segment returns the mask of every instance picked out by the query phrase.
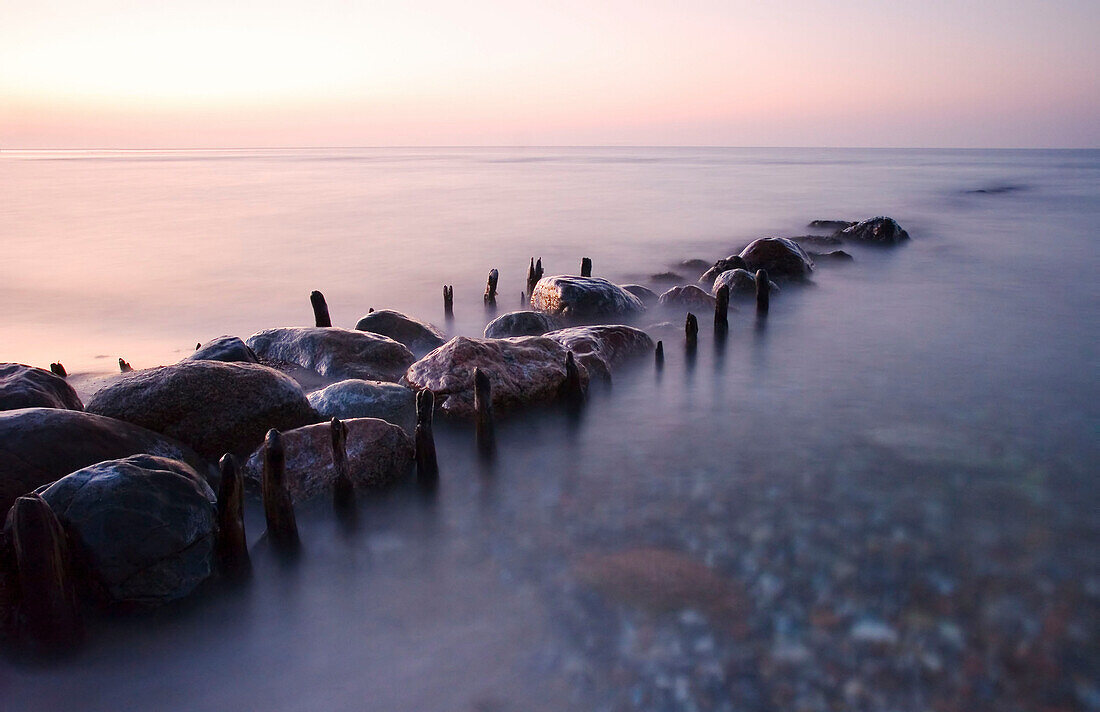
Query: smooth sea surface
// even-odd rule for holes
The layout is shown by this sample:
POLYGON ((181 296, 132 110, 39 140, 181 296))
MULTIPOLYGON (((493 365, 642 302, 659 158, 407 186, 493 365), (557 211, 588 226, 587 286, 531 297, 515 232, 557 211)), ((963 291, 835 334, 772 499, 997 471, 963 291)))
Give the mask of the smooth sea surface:
MULTIPOLYGON (((677 283, 650 277, 671 270, 692 284, 700 273, 679 263, 725 257, 760 235, 806 235, 809 220, 893 216, 913 238, 895 249, 843 244, 852 262, 819 261, 809 285, 783 284, 765 321, 737 301, 726 340, 716 340, 706 313, 696 355, 683 349, 684 310, 652 310, 640 324, 665 343, 663 371, 648 359, 616 370, 612 386, 594 388, 580 417, 546 407, 501 420, 495 461, 479 461, 469 425, 436 422, 442 486, 431 501, 409 487, 363 500, 359 532, 340 532, 325 501, 306 504, 299 516, 305 555, 289 569, 257 554, 252 584, 234 592, 211 586, 173 607, 94 619, 85 649, 52 664, 0 657, 0 708, 7 710, 829 710, 1098 710, 1100 698, 1100 151, 645 148, 441 148, 164 151, 0 151, 0 360, 44 366, 59 360, 76 376, 173 363, 210 338, 311 323, 310 290, 324 291, 335 325, 350 327, 372 307, 397 309, 457 334, 479 335, 489 318, 481 299, 488 269, 500 269, 499 313, 519 308, 529 258, 541 257, 548 274, 576 274, 583 255, 593 258, 594 275, 663 291, 677 283), (454 284, 456 320, 443 322, 443 284, 454 284)), ((247 521, 250 541, 263 533, 263 515, 254 508, 247 521)))

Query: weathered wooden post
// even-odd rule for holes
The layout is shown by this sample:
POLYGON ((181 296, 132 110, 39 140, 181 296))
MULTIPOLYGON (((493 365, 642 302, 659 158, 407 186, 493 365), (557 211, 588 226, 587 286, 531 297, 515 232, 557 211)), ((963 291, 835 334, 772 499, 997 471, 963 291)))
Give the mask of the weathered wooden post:
POLYGON ((581 263, 581 269, 580 276, 585 277, 591 277, 592 273, 592 262, 591 258, 587 257, 583 257, 581 263))
POLYGON ((658 370, 662 369, 664 364, 664 354, 663 341, 659 340, 656 345, 655 356, 655 363, 658 370))
POLYGON ((730 291, 728 285, 722 285, 717 292, 714 319, 714 325, 716 333, 724 334, 728 329, 728 315, 729 295, 730 291))
POLYGON ((434 393, 429 389, 424 389, 416 393, 416 424, 414 437, 417 479, 419 485, 426 489, 433 489, 438 484, 439 476, 439 471, 433 432, 434 393))
POLYGON ((479 452, 482 456, 491 456, 495 449, 495 438, 492 408, 491 383, 488 375, 479 368, 475 367, 474 374, 474 396, 476 441, 479 452))
POLYGON ((311 291, 310 300, 313 308, 315 319, 315 325, 318 327, 331 327, 332 325, 330 316, 326 300, 323 294, 319 291, 311 291))
POLYGON ((563 384, 563 395, 567 402, 572 406, 580 405, 584 400, 585 395, 582 379, 572 351, 568 351, 565 365, 566 375, 563 384))
POLYGON ((132 366, 126 361, 123 358, 119 357, 118 361, 121 374, 122 373, 128 373, 133 371, 132 366))
POLYGON ((763 269, 758 269, 755 276, 756 284, 756 294, 757 312, 761 314, 767 314, 769 307, 770 284, 767 272, 763 269))
POLYGON ((60 362, 50 363, 50 371, 59 377, 66 378, 68 374, 65 368, 60 362))
POLYGON ((83 628, 72 575, 72 568, 68 543, 63 529, 52 509, 39 495, 33 493, 16 498, 9 514, 21 596, 19 613, 21 621, 20 635, 30 647, 47 652, 60 652, 79 643, 83 637, 83 628))
POLYGON ((699 330, 697 318, 694 314, 689 312, 687 315, 685 323, 685 329, 686 343, 689 349, 693 349, 697 344, 697 339, 699 330))
POLYGON ((532 295, 536 285, 543 275, 543 269, 541 259, 540 257, 536 262, 532 257, 532 264, 529 268, 527 283, 527 294, 529 299, 532 295))
POLYGON ((300 541, 292 501, 285 484, 285 453, 280 432, 274 428, 267 432, 264 447, 264 467, 262 485, 262 494, 268 535, 273 547, 281 553, 294 554, 300 549, 300 541))
POLYGON ((333 498, 334 509, 338 517, 346 524, 354 521, 356 512, 355 505, 355 488, 350 476, 346 446, 348 431, 348 426, 334 416, 330 423, 335 476, 333 498))
POLYGON ((247 544, 243 515, 243 480, 234 456, 227 453, 220 460, 221 479, 217 502, 218 533, 215 544, 215 559, 218 571, 225 577, 232 580, 244 580, 251 574, 251 564, 247 544))
POLYGON ((496 301, 497 288, 499 273, 497 269, 494 268, 489 271, 486 288, 484 293, 483 300, 486 305, 495 305, 496 301))
POLYGON ((453 305, 453 285, 443 285, 443 297, 445 317, 452 320, 454 316, 453 305))

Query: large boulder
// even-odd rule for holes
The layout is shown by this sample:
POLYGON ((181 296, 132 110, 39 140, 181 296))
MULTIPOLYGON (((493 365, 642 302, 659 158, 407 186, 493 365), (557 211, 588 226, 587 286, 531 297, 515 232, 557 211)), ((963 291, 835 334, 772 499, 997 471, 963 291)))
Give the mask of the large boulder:
POLYGON ((308 395, 309 403, 323 419, 339 418, 343 420, 355 418, 378 418, 400 426, 408 432, 413 432, 416 417, 415 394, 412 390, 398 384, 357 379, 348 379, 330 385, 308 395))
POLYGON ((814 267, 812 259, 799 245, 789 238, 775 237, 768 237, 755 240, 739 254, 745 264, 745 268, 752 272, 762 269, 766 270, 770 278, 783 277, 798 280, 808 277, 814 267))
POLYGON ((536 285, 529 300, 534 309, 570 320, 583 321, 633 317, 645 312, 645 307, 641 300, 629 292, 605 279, 573 276, 553 276, 542 278, 536 285))
MULTIPOLYGON (((405 376, 405 382, 417 389, 429 388, 434 394, 437 409, 446 414, 461 417, 474 416, 474 368, 481 368, 489 377, 494 409, 506 409, 558 399, 566 379, 566 363, 568 350, 556 340, 542 336, 503 339, 483 339, 456 337, 411 366, 405 376)), ((588 378, 587 371, 580 366, 582 381, 586 385, 588 378)))
POLYGON ((881 216, 859 222, 839 230, 836 234, 840 237, 878 245, 893 245, 910 239, 908 234, 893 218, 881 216))
POLYGON ((718 276, 723 273, 730 270, 740 268, 745 268, 745 261, 738 255, 732 255, 718 260, 698 278, 698 283, 710 286, 718 276))
POLYGON ((550 315, 534 311, 517 311, 504 314, 491 321, 485 328, 483 334, 485 338, 503 338, 525 336, 537 336, 561 327, 558 320, 550 315))
MULTIPOLYGON (((385 488, 399 481, 408 473, 414 458, 414 445, 408 434, 398 426, 375 418, 357 418, 343 421, 348 428, 346 445, 350 477, 357 489, 385 488)), ((331 426, 327 423, 320 423, 281 433, 285 454, 285 481, 292 500, 297 503, 329 490, 335 483, 336 475, 332 454, 331 426)), ((241 472, 247 481, 258 486, 262 484, 263 462, 262 445, 247 460, 241 472)))
MULTIPOLYGON (((728 286, 731 298, 754 296, 756 291, 756 279, 754 274, 743 269, 734 269, 722 273, 715 279, 712 289, 712 294, 717 295, 719 289, 723 286, 728 286)), ((779 291, 779 286, 769 279, 769 284, 772 291, 779 291)))
POLYGON ((201 345, 196 351, 187 357, 187 360, 207 360, 227 362, 258 363, 259 361, 256 355, 241 338, 233 336, 222 336, 201 345))
POLYGON ((89 412, 129 422, 172 437, 190 446, 201 455, 212 461, 227 452, 244 454, 251 451, 270 428, 289 429, 316 421, 316 417, 302 389, 294 380, 274 369, 254 364, 185 360, 173 365, 134 372, 96 393, 86 406, 89 412))
POLYGON ((262 331, 249 337, 247 343, 263 361, 294 364, 334 379, 352 378, 396 382, 415 359, 408 348, 388 337, 373 333, 334 327, 286 327, 262 331))
POLYGON ((39 492, 63 525, 71 544, 75 565, 98 597, 112 603, 161 604, 185 596, 212 573, 216 520, 216 497, 208 484, 194 469, 181 461, 148 455, 135 456, 102 462, 71 473, 39 492))
POLYGON ((695 285, 673 287, 662 294, 659 299, 659 303, 662 307, 704 311, 713 310, 716 302, 715 298, 695 285))
POLYGON ((89 413, 55 408, 32 408, 0 412, 0 512, 6 512, 17 497, 92 464, 142 453, 184 461, 203 475, 212 475, 210 465, 192 450, 180 443, 133 424, 89 413))
POLYGON ((0 411, 38 407, 83 410, 83 404, 74 389, 62 378, 49 371, 16 363, 2 363, 0 367, 0 411))
POLYGON ((575 326, 546 334, 547 338, 552 339, 574 353, 576 360, 592 375, 598 375, 604 378, 609 378, 613 368, 630 358, 651 353, 655 349, 654 341, 643 331, 626 325, 575 326))
POLYGON ((658 300, 658 295, 652 290, 642 285, 636 284, 626 284, 620 286, 625 290, 629 292, 639 299, 647 308, 658 300))
POLYGON ((422 355, 442 345, 446 340, 444 334, 433 325, 419 321, 397 311, 385 309, 371 312, 357 322, 355 329, 388 337, 404 345, 415 355, 422 355))

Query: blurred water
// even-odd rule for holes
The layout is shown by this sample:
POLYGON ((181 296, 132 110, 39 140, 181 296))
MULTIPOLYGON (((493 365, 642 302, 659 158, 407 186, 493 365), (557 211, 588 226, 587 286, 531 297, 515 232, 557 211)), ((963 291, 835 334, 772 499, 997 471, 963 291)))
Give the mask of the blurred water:
POLYGON ((542 256, 548 274, 576 272, 581 255, 593 257, 595 274, 624 284, 672 269, 688 258, 718 259, 760 234, 802 234, 809 219, 892 215, 912 234, 911 243, 893 250, 851 248, 853 264, 821 264, 811 286, 784 288, 763 324, 743 305, 722 345, 705 325, 695 361, 667 334, 664 373, 645 363, 617 373, 613 388, 595 392, 578 423, 551 409, 502 424, 499 456, 490 470, 476 460, 468 429, 440 426, 441 490, 434 504, 403 491, 367 505, 364 530, 349 539, 335 532, 322 505, 301 519, 307 555, 296 571, 260 565, 253 587, 235 596, 211 595, 154 616, 98 622, 89 651, 47 668, 0 662, 0 690, 21 709, 616 709, 767 709, 838 700, 850 707, 923 709, 939 698, 1003 710, 1056 701, 1084 708, 1097 661, 1100 519, 1095 475, 1100 459, 1100 295, 1096 227, 1100 220, 1100 151, 957 151, 773 149, 532 148, 2 153, 0 179, 9 198, 0 208, 1 359, 44 365, 59 358, 71 371, 106 370, 121 355, 137 367, 173 362, 210 337, 311 322, 309 290, 325 291, 335 323, 350 326, 369 308, 395 308, 442 325, 441 284, 455 284, 455 333, 479 334, 487 319, 480 298, 488 268, 499 268, 502 311, 518 307, 529 257, 542 256), (747 638, 718 632, 689 672, 639 642, 633 629, 671 635, 682 623, 594 595, 576 580, 576 562, 587 554, 658 546, 700 560, 747 592, 747 638), (904 667, 936 647, 925 625, 958 626, 965 641, 957 656, 985 655, 978 681, 904 667), (875 652, 895 677, 867 673, 863 652, 846 662, 849 626, 865 618, 884 621, 901 636, 897 649, 875 652), (1041 649, 1058 671, 1026 686, 996 647, 1041 649), (778 674, 778 643, 810 650, 810 661, 778 674), (1061 605, 1074 611, 1059 636, 1046 636, 1048 616, 1061 605), (855 704, 842 684, 851 677, 882 698, 855 704), (823 606, 842 621, 834 630, 810 621, 823 606), (942 589, 935 607, 920 603, 930 580, 942 589), (843 672, 818 672, 833 653, 843 672), (699 671, 712 661, 722 671, 714 681, 699 671))

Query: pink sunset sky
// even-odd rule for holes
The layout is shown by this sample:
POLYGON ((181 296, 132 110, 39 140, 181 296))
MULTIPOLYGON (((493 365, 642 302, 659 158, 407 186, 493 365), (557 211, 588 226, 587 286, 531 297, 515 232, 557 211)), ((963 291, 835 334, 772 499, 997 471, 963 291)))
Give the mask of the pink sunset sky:
POLYGON ((712 1, 579 1, 354 2, 347 0, 236 2, 166 2, 106 0, 0 1, 0 149, 412 145, 610 145, 1100 147, 1100 1, 977 0, 889 3, 866 0, 712 1))

